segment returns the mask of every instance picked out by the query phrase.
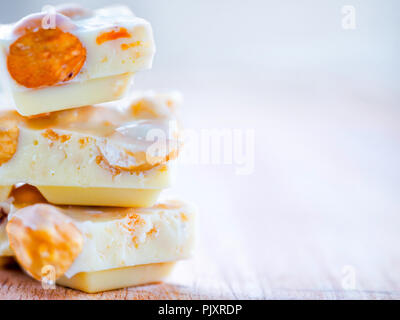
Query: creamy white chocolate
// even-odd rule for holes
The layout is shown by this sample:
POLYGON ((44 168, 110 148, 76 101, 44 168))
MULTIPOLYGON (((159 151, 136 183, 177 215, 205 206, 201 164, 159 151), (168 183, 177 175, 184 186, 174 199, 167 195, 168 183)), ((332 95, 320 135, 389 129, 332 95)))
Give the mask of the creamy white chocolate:
POLYGON ((57 280, 57 284, 89 293, 93 293, 117 289, 134 286, 154 283, 162 281, 169 276, 175 265, 174 261, 165 263, 159 263, 113 269, 94 272, 85 272, 79 273, 72 277, 71 278, 63 277, 57 280))
MULTIPOLYGON (((22 221, 26 227, 36 228, 32 220, 32 214, 46 210, 56 210, 68 217, 83 236, 84 240, 82 251, 64 275, 67 279, 81 273, 87 273, 135 266, 178 261, 190 257, 194 247, 196 209, 189 204, 176 200, 165 200, 150 208, 121 208, 99 207, 54 206, 44 203, 38 191, 28 185, 14 189, 11 195, 13 200, 8 217, 8 221, 12 221, 14 215, 23 220, 23 215, 18 215, 19 210, 26 210, 32 207, 32 212, 29 216, 29 221, 22 221)), ((31 251, 41 247, 39 242, 36 246, 30 246, 29 250, 31 251)), ((3 247, 8 246, 8 241, 3 238, 3 247)))
POLYGON ((6 228, 6 230, 10 246, 20 266, 32 277, 38 280, 42 280, 46 273, 46 268, 49 273, 49 267, 52 267, 54 278, 59 278, 68 270, 81 252, 83 247, 84 241, 82 233, 68 216, 64 214, 56 207, 46 204, 34 204, 10 213, 6 228))
MULTIPOLYGON (((16 24, 4 25, 0 26, 0 66, 3 71, 1 74, 3 89, 8 95, 11 105, 17 109, 20 114, 27 116, 109 101, 118 99, 126 92, 133 74, 139 71, 151 68, 153 58, 155 50, 152 29, 148 22, 135 16, 126 6, 116 6, 99 9, 92 12, 88 11, 84 14, 68 17, 62 15, 60 20, 60 13, 69 14, 60 8, 55 23, 55 27, 69 33, 78 38, 86 52, 85 61, 78 74, 71 79, 49 86, 43 86, 36 88, 28 88, 16 81, 9 72, 7 61, 11 45, 24 34, 20 29, 25 30, 21 26, 32 24, 41 14, 28 16, 16 24), (120 35, 116 36, 119 31, 120 35)), ((43 14, 43 18, 50 21, 52 12, 43 14)), ((41 22, 34 32, 43 27, 41 22)))
POLYGON ((176 94, 155 94, 150 92, 136 95, 128 99, 102 105, 84 107, 55 112, 31 119, 19 116, 15 111, 0 111, 0 160, 0 198, 7 198, 10 187, 18 183, 26 183, 36 186, 51 203, 62 204, 113 206, 152 206, 162 189, 169 187, 172 181, 174 172, 174 162, 179 150, 179 137, 172 110, 176 103, 176 94), (152 150, 158 150, 158 134, 165 136, 165 151, 161 156, 153 156, 152 150))

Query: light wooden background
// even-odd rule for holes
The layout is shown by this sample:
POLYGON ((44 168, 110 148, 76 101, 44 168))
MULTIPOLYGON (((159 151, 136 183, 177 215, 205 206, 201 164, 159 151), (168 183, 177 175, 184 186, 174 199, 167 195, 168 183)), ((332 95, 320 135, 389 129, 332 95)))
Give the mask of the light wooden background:
POLYGON ((181 263, 171 278, 165 283, 90 295, 63 288, 44 291, 41 286, 16 270, 0 271, 0 299, 7 299, 201 299, 205 298, 256 299, 400 299, 400 205, 399 196, 400 130, 399 125, 398 92, 383 84, 366 81, 355 82, 329 74, 316 75, 305 80, 289 79, 277 73, 274 81, 265 82, 258 87, 246 85, 245 81, 233 78, 228 84, 217 78, 204 83, 201 76, 185 87, 184 80, 172 79, 185 90, 186 101, 181 113, 187 128, 219 128, 254 129, 256 133, 254 173, 247 175, 235 175, 235 165, 204 165, 182 164, 176 187, 172 191, 196 203, 200 209, 198 247, 194 260, 181 263), (351 272, 354 276, 354 288, 349 288, 346 284, 351 272))

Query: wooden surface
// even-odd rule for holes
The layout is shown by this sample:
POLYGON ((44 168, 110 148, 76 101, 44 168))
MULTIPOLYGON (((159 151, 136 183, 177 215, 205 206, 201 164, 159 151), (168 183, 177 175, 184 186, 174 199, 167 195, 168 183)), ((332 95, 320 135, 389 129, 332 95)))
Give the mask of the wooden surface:
MULTIPOLYGON (((400 161, 399 92, 385 88, 383 83, 354 83, 346 79, 333 76, 300 78, 276 78, 259 82, 259 87, 252 86, 232 75, 229 81, 217 78, 206 82, 200 74, 187 86, 184 80, 190 77, 168 75, 173 85, 183 89, 186 99, 183 115, 187 128, 251 128, 256 132, 254 173, 247 175, 236 175, 234 165, 182 164, 176 187, 173 191, 198 204, 200 210, 198 246, 196 256, 193 260, 181 263, 167 283, 89 295, 68 289, 42 290, 39 284, 16 270, 0 271, 0 299, 217 299, 400 299, 400 198, 400 161), (350 271, 353 286, 347 284, 350 271)), ((167 75, 159 75, 156 85, 163 87, 167 75)), ((150 86, 154 78, 149 73, 149 82, 144 84, 150 86)))

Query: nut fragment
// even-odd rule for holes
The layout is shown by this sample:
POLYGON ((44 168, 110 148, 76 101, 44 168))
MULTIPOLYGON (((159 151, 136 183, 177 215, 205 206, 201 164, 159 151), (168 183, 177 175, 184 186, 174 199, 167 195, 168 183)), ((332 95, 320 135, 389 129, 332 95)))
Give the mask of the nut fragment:
POLYGON ((44 203, 48 202, 46 200, 41 194, 37 188, 28 184, 25 184, 14 188, 11 193, 10 196, 13 200, 14 205, 23 206, 30 205, 38 203, 44 203))
POLYGON ((109 170, 113 175, 117 175, 121 173, 121 171, 125 171, 133 173, 137 173, 147 171, 152 169, 171 160, 176 159, 178 155, 178 149, 166 150, 169 148, 165 148, 165 153, 161 155, 153 155, 151 146, 147 151, 132 151, 116 144, 106 142, 98 145, 99 155, 97 158, 96 162, 102 167, 109 170))
POLYGON ((69 140, 71 139, 71 135, 67 134, 59 134, 53 130, 51 129, 46 129, 43 133, 42 131, 42 136, 53 142, 60 141, 58 142, 64 143, 69 140))
POLYGON ((15 121, 11 121, 4 120, 0 125, 0 166, 8 161, 12 158, 15 153, 17 149, 19 133, 19 129, 15 121))
POLYGON ((54 268, 56 279, 63 275, 69 268, 81 251, 83 246, 83 236, 79 230, 70 219, 56 208, 50 205, 44 204, 37 204, 18 210, 10 219, 6 228, 11 247, 15 254, 17 260, 27 273, 37 280, 41 280, 44 275, 42 273, 43 268, 50 266, 54 268))
POLYGON ((8 69, 11 76, 16 82, 28 88, 37 88, 45 86, 50 86, 73 79, 80 71, 86 60, 86 50, 78 38, 70 33, 62 31, 60 28, 52 29, 41 29, 30 30, 16 40, 10 47, 7 63, 8 69))

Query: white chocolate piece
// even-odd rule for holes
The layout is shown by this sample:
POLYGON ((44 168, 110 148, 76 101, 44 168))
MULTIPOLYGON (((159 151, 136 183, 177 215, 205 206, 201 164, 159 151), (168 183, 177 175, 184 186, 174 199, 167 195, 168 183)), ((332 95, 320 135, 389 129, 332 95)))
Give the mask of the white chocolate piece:
MULTIPOLYGON (((20 36, 15 30, 22 24, 28 24, 31 16, 26 17, 21 23, 0 26, 0 66, 3 71, 1 75, 3 90, 7 93, 10 105, 18 110, 20 114, 27 116, 115 100, 123 96, 134 73, 151 68, 155 49, 151 25, 143 19, 136 17, 127 7, 116 6, 99 9, 88 15, 76 16, 71 19, 64 16, 63 21, 67 31, 78 38, 86 50, 86 60, 79 72, 74 78, 51 86, 35 88, 28 88, 14 80, 8 71, 7 60, 10 47, 20 36), (124 30, 121 36, 115 36, 115 32, 124 30), (104 35, 111 34, 108 38, 104 35)), ((39 15, 32 15, 32 19, 39 15)), ((56 24, 56 27, 63 27, 56 24)))
POLYGON ((57 284, 89 293, 94 293, 111 290, 134 286, 154 283, 162 281, 171 273, 175 265, 172 261, 167 263, 160 263, 121 268, 94 272, 83 272, 77 274, 71 278, 63 277, 57 280, 57 284))
POLYGON ((166 201, 149 208, 133 208, 121 209, 113 208, 100 210, 88 209, 84 212, 71 208, 63 211, 76 221, 76 225, 84 235, 85 239, 84 247, 81 253, 70 268, 64 275, 68 278, 82 272, 92 272, 132 266, 181 260, 191 257, 194 244, 195 210, 191 207, 183 203, 174 201, 170 202, 166 201))
POLYGON ((30 205, 10 213, 6 228, 7 233, 10 246, 19 264, 30 276, 39 281, 48 276, 54 275, 54 279, 61 277, 71 266, 82 250, 84 242, 82 233, 68 216, 64 214, 57 208, 51 205, 37 203, 39 204, 30 205))
POLYGON ((174 161, 179 151, 178 130, 174 125, 174 116, 171 110, 176 95, 158 95, 151 93, 144 93, 123 101, 119 101, 100 106, 89 106, 56 112, 32 119, 25 118, 12 111, 0 111, 0 131, 5 132, 14 126, 18 129, 18 135, 9 135, 4 138, 4 149, 0 141, 0 159, 5 159, 4 163, 0 163, 0 199, 6 197, 10 187, 18 183, 26 183, 38 187, 48 201, 56 204, 79 205, 116 206, 132 207, 153 205, 162 189, 170 187, 174 173, 174 161), (166 146, 164 157, 150 157, 150 152, 156 141, 153 136, 148 137, 151 132, 164 133, 166 146), (15 153, 2 155, 2 150, 10 152, 9 146, 15 144, 15 153))
MULTIPOLYGON (((176 200, 165 200, 150 208, 121 208, 99 207, 51 206, 68 217, 83 236, 83 247, 81 252, 64 275, 67 278, 71 278, 78 274, 87 273, 158 263, 173 262, 191 257, 194 246, 196 209, 190 205, 176 200)), ((26 211, 29 207, 40 213, 41 205, 45 211, 50 207, 47 203, 31 205, 40 202, 40 195, 34 187, 22 186, 12 191, 10 199, 15 199, 11 206, 8 220, 12 220, 14 215, 22 208, 26 211)), ((8 240, 4 240, 3 247, 8 244, 8 240)), ((35 247, 40 248, 40 243, 35 247)), ((31 250, 36 246, 30 246, 31 250)))

